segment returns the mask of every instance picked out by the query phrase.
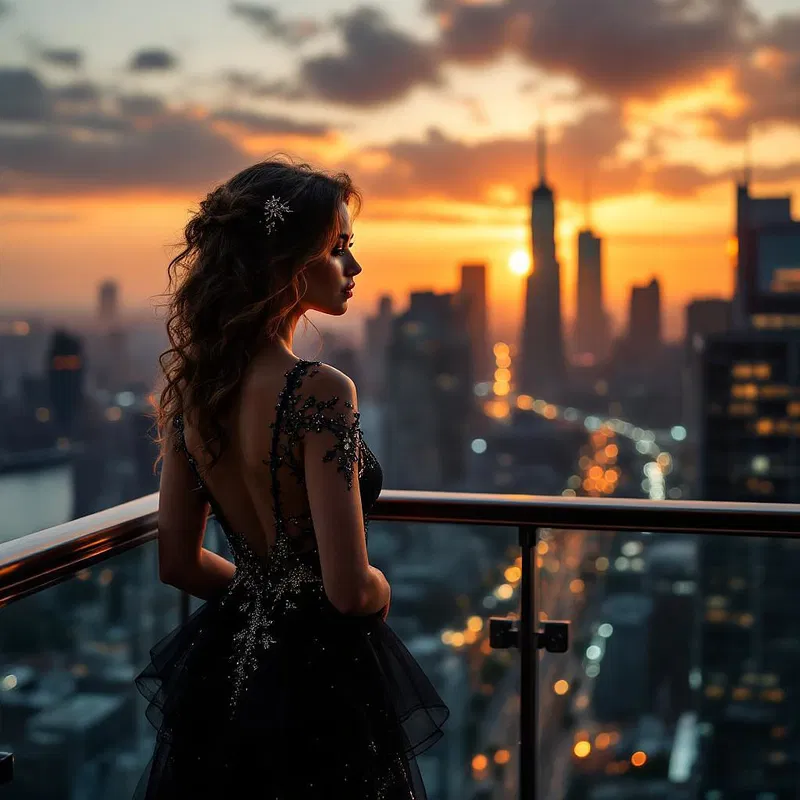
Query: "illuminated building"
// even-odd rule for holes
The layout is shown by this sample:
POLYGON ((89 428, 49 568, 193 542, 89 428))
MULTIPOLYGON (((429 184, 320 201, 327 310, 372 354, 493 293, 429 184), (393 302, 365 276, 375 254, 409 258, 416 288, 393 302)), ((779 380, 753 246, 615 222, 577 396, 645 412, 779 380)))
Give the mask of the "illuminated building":
POLYGON ((49 395, 53 421, 59 436, 71 436, 83 406, 83 384, 85 370, 82 345, 79 339, 62 330, 56 330, 52 335, 47 357, 47 368, 49 395))
MULTIPOLYGON (((800 783, 800 764, 795 759, 777 762, 773 753, 800 745, 800 734, 794 722, 800 710, 800 619, 797 615, 797 575, 800 570, 800 549, 793 540, 704 537, 700 545, 699 580, 702 615, 700 629, 700 722, 709 725, 700 765, 704 792, 737 790, 742 797, 770 791, 774 797, 790 797, 800 783), (784 728, 787 734, 777 742, 770 732, 784 728)), ((797 502, 800 497, 800 331, 743 331, 709 339, 703 357, 703 414, 701 460, 701 496, 703 500, 797 502)))

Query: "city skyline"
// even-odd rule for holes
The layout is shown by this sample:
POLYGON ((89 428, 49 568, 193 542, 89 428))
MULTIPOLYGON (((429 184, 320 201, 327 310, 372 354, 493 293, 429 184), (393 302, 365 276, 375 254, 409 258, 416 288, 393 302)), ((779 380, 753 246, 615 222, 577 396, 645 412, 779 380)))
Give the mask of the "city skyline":
POLYGON ((461 263, 488 264, 490 313, 502 309, 519 326, 525 282, 507 267, 512 253, 529 247, 528 198, 536 179, 534 126, 544 120, 550 137, 549 178, 557 193, 557 238, 565 319, 574 318, 577 234, 583 223, 584 184, 592 183, 592 228, 603 237, 607 304, 618 329, 624 321, 630 285, 658 276, 664 293, 666 336, 680 336, 685 305, 692 297, 731 296, 733 273, 726 245, 735 223, 733 179, 743 166, 748 125, 755 194, 799 191, 800 135, 796 113, 779 99, 792 91, 800 20, 796 2, 711 3, 682 17, 672 4, 648 0, 625 26, 614 26, 625 5, 607 1, 600 21, 585 0, 570 0, 535 14, 533 3, 494 3, 400 2, 384 13, 340 1, 270 6, 210 2, 165 8, 151 0, 132 10, 81 4, 68 12, 52 1, 4 2, 0 22, 2 104, 0 108, 0 292, 5 307, 93 307, 95 286, 106 277, 118 279, 124 307, 145 308, 163 290, 170 243, 177 241, 186 213, 216 181, 271 150, 288 150, 328 168, 348 168, 366 193, 364 215, 356 224, 357 248, 365 267, 353 306, 356 317, 368 315, 384 292, 401 301, 413 289, 453 290, 461 263), (582 33, 580 25, 593 25, 595 47, 552 52, 543 37, 582 33), (642 62, 641 32, 648 31, 648 70, 623 70, 626 60, 642 62))

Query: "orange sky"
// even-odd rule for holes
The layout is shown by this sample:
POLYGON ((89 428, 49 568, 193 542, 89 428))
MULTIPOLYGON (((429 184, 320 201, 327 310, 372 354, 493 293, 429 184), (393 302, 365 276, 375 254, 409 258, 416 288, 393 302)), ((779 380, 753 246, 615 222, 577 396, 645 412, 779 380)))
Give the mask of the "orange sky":
POLYGON ((574 313, 575 235, 585 221, 586 185, 591 186, 591 225, 604 239, 605 299, 618 327, 625 322, 631 283, 660 278, 668 337, 680 336, 684 305, 694 296, 729 296, 733 278, 725 246, 733 224, 733 176, 741 171, 748 127, 756 194, 800 192, 800 115, 794 104, 800 67, 800 14, 789 0, 744 0, 744 6, 688 0, 683 17, 668 0, 637 0, 633 7, 610 0, 564 0, 545 6, 531 0, 431 0, 367 9, 349 0, 277 2, 268 13, 209 0, 142 0, 135 14, 113 4, 30 0, 0 17, 0 308, 93 308, 97 284, 108 276, 119 280, 126 308, 145 309, 165 286, 165 267, 189 210, 217 181, 275 149, 287 150, 328 168, 347 168, 365 191, 365 212, 355 227, 357 254, 364 268, 352 306, 355 316, 371 312, 380 293, 392 293, 400 307, 411 289, 455 289, 460 263, 485 261, 490 269, 490 319, 497 335, 512 337, 521 314, 522 280, 507 267, 510 253, 529 246, 528 197, 538 175, 533 129, 544 120, 548 134, 547 178, 555 190, 566 319, 574 313), (177 8, 203 8, 175 26, 177 8))

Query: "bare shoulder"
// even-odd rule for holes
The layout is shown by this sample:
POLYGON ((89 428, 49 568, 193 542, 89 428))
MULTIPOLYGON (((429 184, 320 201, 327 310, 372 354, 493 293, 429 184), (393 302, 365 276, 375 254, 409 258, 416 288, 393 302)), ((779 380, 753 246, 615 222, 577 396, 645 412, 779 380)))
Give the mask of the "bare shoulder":
POLYGON ((355 406, 357 399, 356 387, 352 379, 344 373, 328 364, 319 363, 309 378, 309 392, 313 384, 313 393, 320 399, 329 399, 335 397, 344 402, 349 402, 355 406))

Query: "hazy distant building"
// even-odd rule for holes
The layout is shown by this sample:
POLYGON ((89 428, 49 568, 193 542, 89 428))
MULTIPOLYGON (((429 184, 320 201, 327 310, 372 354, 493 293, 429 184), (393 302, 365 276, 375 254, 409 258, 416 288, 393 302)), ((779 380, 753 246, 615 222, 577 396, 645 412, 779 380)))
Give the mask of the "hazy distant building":
POLYGON ((487 381, 491 378, 490 369, 487 323, 488 312, 487 307, 487 272, 485 264, 467 264, 461 266, 461 281, 459 289, 459 298, 464 306, 472 353, 472 372, 475 381, 487 381))
POLYGON ((379 300, 378 308, 375 314, 366 319, 362 367, 362 384, 359 388, 365 396, 380 402, 385 395, 386 379, 387 351, 391 335, 392 325, 394 317, 391 297, 387 295, 382 295, 379 300))
POLYGON ((460 488, 466 478, 466 461, 475 403, 471 370, 472 352, 461 305, 452 294, 436 294, 432 292, 411 293, 409 309, 394 321, 388 354, 383 439, 383 458, 386 475, 385 485, 391 488, 436 490, 460 488))
POLYGON ((98 294, 98 318, 101 323, 105 325, 110 325, 116 322, 118 311, 118 285, 116 281, 112 280, 106 280, 99 285, 98 294))
POLYGON ((579 232, 577 241, 578 259, 578 275, 576 287, 575 352, 577 364, 588 366, 602 362, 608 356, 608 325, 603 296, 602 245, 602 239, 587 228, 579 232))
POLYGON ((628 325, 625 350, 628 358, 635 363, 645 363, 652 360, 658 353, 662 344, 662 309, 660 285, 658 279, 653 278, 647 285, 632 285, 629 306, 628 325))
POLYGON ((50 412, 58 435, 68 437, 73 434, 83 406, 83 385, 85 368, 81 340, 62 330, 56 330, 52 335, 47 358, 47 369, 50 405, 50 412))
POLYGON ((563 390, 566 382, 566 370, 561 300, 560 266, 556 256, 555 233, 555 201, 553 191, 547 182, 545 165, 546 147, 544 132, 540 129, 538 136, 539 183, 532 193, 531 222, 533 269, 526 282, 520 365, 520 389, 529 395, 553 397, 563 390))

